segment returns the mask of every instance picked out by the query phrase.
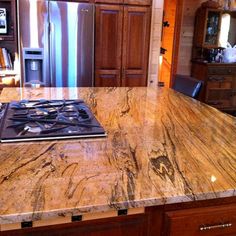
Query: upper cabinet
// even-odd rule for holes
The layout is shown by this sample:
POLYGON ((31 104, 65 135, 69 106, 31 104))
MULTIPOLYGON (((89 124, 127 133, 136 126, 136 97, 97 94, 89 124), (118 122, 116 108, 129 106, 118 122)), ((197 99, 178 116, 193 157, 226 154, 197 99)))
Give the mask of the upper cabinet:
POLYGON ((221 26, 221 10, 215 9, 204 8, 200 8, 197 12, 196 19, 195 31, 194 42, 195 46, 199 47, 208 48, 214 48, 219 47, 220 28, 221 26))
POLYGON ((227 47, 228 41, 232 46, 236 44, 236 33, 235 29, 236 23, 236 11, 226 11, 221 9, 217 9, 207 8, 202 7, 197 10, 196 17, 195 29, 194 38, 194 46, 203 48, 210 49, 222 47, 223 48, 227 47))

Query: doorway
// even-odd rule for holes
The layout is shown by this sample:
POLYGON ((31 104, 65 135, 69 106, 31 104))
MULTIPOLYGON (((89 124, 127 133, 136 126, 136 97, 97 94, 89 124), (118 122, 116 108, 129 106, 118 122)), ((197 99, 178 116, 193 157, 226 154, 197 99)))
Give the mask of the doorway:
POLYGON ((179 46, 181 30, 182 18, 183 4, 183 0, 164 0, 164 5, 163 12, 164 10, 163 19, 163 23, 161 43, 161 48, 159 74, 159 81, 166 87, 171 87, 173 82, 173 75, 175 75, 177 70, 179 46))

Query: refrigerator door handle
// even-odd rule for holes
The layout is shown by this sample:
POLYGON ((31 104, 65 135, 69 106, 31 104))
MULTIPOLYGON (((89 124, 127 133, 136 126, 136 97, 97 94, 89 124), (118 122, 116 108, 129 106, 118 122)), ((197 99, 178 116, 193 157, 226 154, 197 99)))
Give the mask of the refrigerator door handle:
POLYGON ((80 12, 86 12, 84 13, 89 12, 89 10, 84 8, 80 10, 82 11, 80 12))
POLYGON ((52 78, 54 78, 55 74, 54 76, 55 70, 54 71, 55 64, 55 60, 53 60, 54 56, 53 57, 54 47, 54 30, 55 28, 53 23, 51 22, 49 22, 49 53, 50 57, 49 62, 50 78, 50 84, 51 86, 55 86, 55 84, 53 84, 52 78))

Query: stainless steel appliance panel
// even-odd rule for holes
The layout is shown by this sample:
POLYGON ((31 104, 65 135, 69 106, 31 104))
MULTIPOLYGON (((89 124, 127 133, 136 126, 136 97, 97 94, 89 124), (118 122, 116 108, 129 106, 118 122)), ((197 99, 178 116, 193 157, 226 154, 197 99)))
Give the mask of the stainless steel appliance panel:
POLYGON ((94 61, 93 57, 94 53, 94 5, 85 3, 54 1, 49 1, 49 11, 50 33, 50 62, 51 86, 60 87, 88 87, 93 86, 93 69, 94 61))
MULTIPOLYGON (((49 71, 49 59, 48 54, 49 56, 48 38, 49 40, 48 33, 48 1, 44 0, 18 0, 18 9, 19 31, 19 40, 21 63, 22 77, 25 78, 26 70, 24 55, 23 51, 32 49, 33 50, 41 50, 43 55, 44 55, 42 63, 42 74, 43 78, 40 78, 41 84, 48 86, 50 81, 49 76, 50 76, 49 71)), ((34 81, 38 81, 38 78, 31 78, 30 80, 34 81)))

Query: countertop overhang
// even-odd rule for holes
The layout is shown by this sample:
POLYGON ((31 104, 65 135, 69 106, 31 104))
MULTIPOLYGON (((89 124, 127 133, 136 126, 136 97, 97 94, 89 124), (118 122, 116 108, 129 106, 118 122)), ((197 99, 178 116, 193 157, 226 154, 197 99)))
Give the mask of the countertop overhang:
POLYGON ((0 144, 0 224, 4 224, 49 219, 55 217, 60 217, 97 212, 103 212, 119 209, 135 208, 159 205, 236 196, 236 119, 202 103, 169 89, 161 88, 36 88, 8 88, 3 91, 0 97, 0 102, 6 102, 23 99, 75 99, 79 98, 84 99, 107 132, 109 137, 97 139, 50 141, 4 144, 0 144))

